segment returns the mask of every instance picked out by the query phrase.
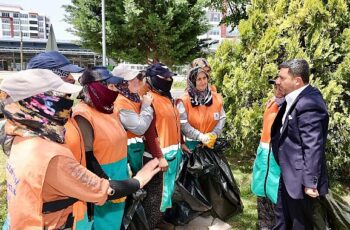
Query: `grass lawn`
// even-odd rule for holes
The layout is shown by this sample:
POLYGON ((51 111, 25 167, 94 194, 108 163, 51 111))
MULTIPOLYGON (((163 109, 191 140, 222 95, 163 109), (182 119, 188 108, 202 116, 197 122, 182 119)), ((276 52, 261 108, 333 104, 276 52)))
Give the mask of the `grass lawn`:
MULTIPOLYGON (((229 158, 229 161, 233 169, 233 174, 237 183, 238 183, 241 193, 241 198, 244 205, 244 209, 242 213, 233 217, 227 221, 234 229, 245 230, 252 229, 256 229, 257 218, 256 203, 256 197, 252 194, 250 190, 251 172, 251 166, 253 163, 252 159, 247 160, 243 161, 239 159, 229 158)), ((6 157, 0 149, 0 228, 5 220, 6 214, 6 196, 5 173, 5 165, 6 157)), ((350 187, 342 185, 338 183, 334 183, 331 189, 346 198, 350 196, 350 187)))

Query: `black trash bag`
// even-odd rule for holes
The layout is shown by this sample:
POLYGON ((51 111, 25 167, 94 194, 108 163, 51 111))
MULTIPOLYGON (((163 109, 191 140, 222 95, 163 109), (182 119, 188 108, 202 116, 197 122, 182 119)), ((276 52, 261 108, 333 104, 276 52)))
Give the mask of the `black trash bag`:
POLYGON ((227 141, 219 139, 214 147, 214 149, 210 149, 205 147, 197 147, 192 154, 199 156, 201 158, 201 162, 205 162, 206 165, 213 165, 209 170, 203 170, 203 174, 198 177, 199 181, 202 188, 208 200, 212 206, 212 212, 213 216, 216 216, 223 220, 225 220, 243 211, 243 204, 240 198, 240 191, 235 181, 230 167, 224 155, 224 151, 229 145, 227 141))
POLYGON ((138 191, 127 197, 126 204, 122 223, 121 230, 150 230, 149 226, 145 211, 142 205, 142 201, 146 196, 147 194, 145 190, 141 189, 138 190, 138 191))
MULTIPOLYGON (((183 157, 183 166, 175 183, 174 193, 172 198, 173 200, 173 205, 171 209, 167 209, 164 218, 166 221, 171 223, 175 225, 185 225, 193 219, 198 216, 202 213, 207 211, 211 209, 209 202, 204 194, 200 185, 198 181, 198 175, 202 174, 203 168, 207 168, 204 162, 200 162, 203 160, 196 155, 189 154, 191 155, 184 154, 183 157)), ((210 164, 209 167, 213 167, 210 164)))
POLYGON ((326 196, 321 198, 321 202, 323 206, 326 210, 327 219, 328 227, 331 229, 342 230, 346 230, 350 229, 350 205, 348 204, 337 195, 330 190, 329 189, 329 193, 326 196))

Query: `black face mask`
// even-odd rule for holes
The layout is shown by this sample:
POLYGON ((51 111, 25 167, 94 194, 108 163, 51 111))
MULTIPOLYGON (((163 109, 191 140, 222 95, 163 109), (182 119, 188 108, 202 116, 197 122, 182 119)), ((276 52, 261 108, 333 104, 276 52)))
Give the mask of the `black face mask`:
POLYGON ((172 97, 171 96, 170 92, 173 81, 173 78, 171 78, 171 81, 169 81, 165 79, 160 78, 156 76, 152 77, 151 78, 152 87, 161 94, 164 95, 168 96, 172 97))

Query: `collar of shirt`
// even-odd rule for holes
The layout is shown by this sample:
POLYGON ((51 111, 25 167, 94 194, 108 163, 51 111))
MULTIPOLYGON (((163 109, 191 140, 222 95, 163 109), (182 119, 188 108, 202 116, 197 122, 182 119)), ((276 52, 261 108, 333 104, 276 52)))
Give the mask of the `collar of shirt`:
MULTIPOLYGON (((309 84, 308 84, 298 89, 293 91, 287 95, 285 97, 287 103, 287 107, 290 107, 294 102, 299 95, 309 84)), ((286 112, 288 111, 287 109, 286 112)))
MULTIPOLYGON (((285 99, 287 104, 286 109, 284 115, 282 119, 282 123, 283 125, 286 117, 286 116, 288 113, 291 106, 299 95, 309 84, 308 84, 298 89, 293 91, 285 96, 285 99)), ((282 126, 281 129, 282 131, 282 126)))

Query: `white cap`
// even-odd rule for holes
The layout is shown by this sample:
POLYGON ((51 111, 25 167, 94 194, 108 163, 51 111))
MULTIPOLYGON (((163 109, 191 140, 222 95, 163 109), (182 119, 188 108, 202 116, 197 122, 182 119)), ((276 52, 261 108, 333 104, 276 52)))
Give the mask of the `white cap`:
POLYGON ((132 69, 131 68, 129 65, 125 64, 121 63, 123 64, 120 64, 113 69, 112 74, 115 76, 120 77, 127 81, 133 80, 133 79, 137 77, 137 76, 140 72, 140 71, 132 69))
POLYGON ((78 93, 82 88, 81 86, 68 83, 63 81, 60 76, 56 75, 52 71, 43 69, 29 69, 11 75, 7 77, 1 82, 0 86, 0 90, 6 92, 14 102, 22 100, 38 94, 50 91, 54 91, 69 94, 78 93))

